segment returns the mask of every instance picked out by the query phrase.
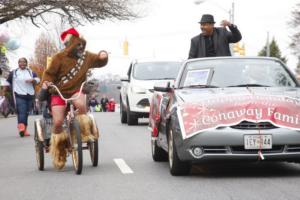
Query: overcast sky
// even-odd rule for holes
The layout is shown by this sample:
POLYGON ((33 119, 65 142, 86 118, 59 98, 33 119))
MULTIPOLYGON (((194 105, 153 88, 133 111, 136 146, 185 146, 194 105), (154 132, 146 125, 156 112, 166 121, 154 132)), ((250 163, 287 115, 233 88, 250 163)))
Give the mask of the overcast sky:
MULTIPOLYGON (((143 13, 146 17, 129 22, 104 22, 77 28, 87 41, 87 50, 95 52, 104 49, 110 52, 110 60, 108 65, 104 69, 95 70, 95 74, 110 73, 124 75, 131 60, 136 58, 161 59, 187 59, 191 37, 200 33, 200 27, 198 22, 203 14, 213 14, 216 22, 216 26, 219 26, 220 21, 224 19, 229 19, 229 11, 233 1, 231 0, 207 0, 197 6, 193 0, 148 0, 149 2, 143 5, 143 13), (122 51, 122 44, 126 38, 129 43, 129 56, 123 56, 122 51)), ((234 16, 234 22, 239 28, 242 34, 243 38, 241 42, 245 44, 246 50, 246 55, 255 56, 262 48, 266 44, 267 32, 270 34, 270 38, 275 37, 284 56, 288 57, 288 67, 295 68, 297 59, 293 56, 288 48, 290 41, 290 36, 293 30, 287 25, 291 19, 291 11, 300 0, 234 0, 235 9, 234 16)), ((24 56, 29 57, 33 55, 35 40, 41 32, 46 30, 42 28, 39 29, 26 23, 26 27, 21 29, 15 25, 10 25, 8 28, 12 33, 21 39, 22 45, 19 49, 9 55, 12 65, 16 65, 15 60, 19 57, 24 56)))

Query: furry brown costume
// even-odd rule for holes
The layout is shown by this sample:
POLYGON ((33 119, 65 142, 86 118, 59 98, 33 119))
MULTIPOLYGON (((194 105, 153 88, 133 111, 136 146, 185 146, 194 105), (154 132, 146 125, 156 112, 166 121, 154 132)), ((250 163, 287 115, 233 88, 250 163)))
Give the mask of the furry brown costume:
POLYGON ((80 125, 81 138, 82 142, 94 141, 94 140, 99 138, 99 132, 95 121, 93 117, 93 116, 85 114, 80 114, 76 116, 76 119, 79 121, 80 125))
POLYGON ((76 117, 80 124, 81 139, 83 143, 84 142, 93 141, 95 138, 92 133, 92 129, 93 123, 90 117, 86 114, 80 114, 76 116, 76 117))
POLYGON ((65 165, 68 150, 66 149, 68 148, 67 144, 68 140, 68 136, 66 132, 61 132, 63 133, 56 134, 52 134, 51 137, 50 154, 52 155, 53 159, 53 163, 54 167, 58 169, 62 169, 65 165))
MULTIPOLYGON (((68 79, 66 83, 64 83, 60 80, 64 77, 76 66, 78 59, 74 53, 74 51, 79 44, 83 43, 84 47, 86 45, 86 41, 84 39, 74 36, 70 40, 68 46, 62 51, 53 56, 50 66, 44 71, 42 82, 47 81, 51 82, 57 86, 63 95, 66 95, 66 97, 70 97, 74 92, 78 91, 81 85, 86 79, 86 74, 90 68, 98 68, 102 67, 106 65, 109 59, 100 60, 98 55, 87 51, 85 53, 85 57, 79 70, 73 77, 69 77, 69 81, 68 79)), ((54 93, 54 90, 49 92, 54 93)))
MULTIPOLYGON (((75 29, 72 29, 78 34, 72 34, 71 38, 69 37, 66 44, 66 48, 62 51, 53 56, 50 66, 44 71, 42 82, 46 81, 51 82, 58 87, 62 94, 67 98, 71 97, 73 94, 79 90, 81 85, 86 79, 86 74, 90 68, 99 68, 104 66, 108 63, 108 58, 104 59, 99 58, 100 53, 96 54, 86 51, 81 55, 76 52, 81 45, 84 49, 86 45, 86 41, 82 38, 78 37, 79 35, 75 29)), ((51 141, 51 145, 50 150, 53 157, 53 162, 54 166, 58 169, 62 169, 65 165, 67 153, 66 146, 66 133, 60 133, 58 134, 52 134, 51 141)), ((87 141, 92 140, 99 137, 98 131, 96 135, 95 133, 94 122, 89 116, 85 115, 80 115, 76 118, 79 120, 81 132, 82 141, 86 142, 87 141)), ((50 92, 51 94, 55 94, 57 92, 51 89, 50 92)))

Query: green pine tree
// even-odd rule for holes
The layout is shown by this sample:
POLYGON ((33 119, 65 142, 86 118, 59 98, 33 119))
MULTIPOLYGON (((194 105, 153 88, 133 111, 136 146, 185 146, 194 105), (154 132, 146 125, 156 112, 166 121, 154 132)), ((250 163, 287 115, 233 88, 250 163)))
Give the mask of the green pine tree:
MULTIPOLYGON (((270 44, 269 43, 270 47, 269 46, 270 50, 270 57, 275 57, 281 59, 285 64, 287 61, 286 57, 283 57, 275 39, 273 38, 270 44)), ((258 53, 258 56, 267 56, 267 45, 265 45, 262 50, 258 53)))
POLYGON ((300 55, 298 58, 298 63, 295 70, 297 74, 297 75, 300 79, 300 55))

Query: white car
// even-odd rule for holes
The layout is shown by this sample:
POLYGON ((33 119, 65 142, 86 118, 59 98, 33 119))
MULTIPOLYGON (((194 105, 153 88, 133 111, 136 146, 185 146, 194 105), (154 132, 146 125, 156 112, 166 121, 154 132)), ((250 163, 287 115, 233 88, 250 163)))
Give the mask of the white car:
POLYGON ((153 87, 155 82, 165 81, 175 79, 177 75, 182 62, 178 61, 138 61, 136 60, 130 64, 128 72, 126 78, 121 79, 122 83, 120 90, 120 113, 121 123, 126 123, 129 125, 138 125, 138 118, 149 117, 150 105, 150 100, 153 94, 153 87))

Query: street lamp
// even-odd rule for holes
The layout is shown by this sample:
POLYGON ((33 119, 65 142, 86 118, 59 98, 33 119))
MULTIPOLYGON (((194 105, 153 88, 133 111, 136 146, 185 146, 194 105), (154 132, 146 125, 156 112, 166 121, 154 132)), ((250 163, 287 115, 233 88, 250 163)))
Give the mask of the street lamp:
MULTIPOLYGON (((232 5, 230 10, 228 10, 221 6, 217 3, 213 1, 209 1, 209 2, 211 2, 216 6, 222 10, 229 14, 229 19, 231 23, 234 23, 234 14, 235 6, 234 1, 232 1, 232 5)), ((209 0, 195 0, 194 3, 195 5, 199 5, 203 3, 208 2, 208 1, 209 0)))

